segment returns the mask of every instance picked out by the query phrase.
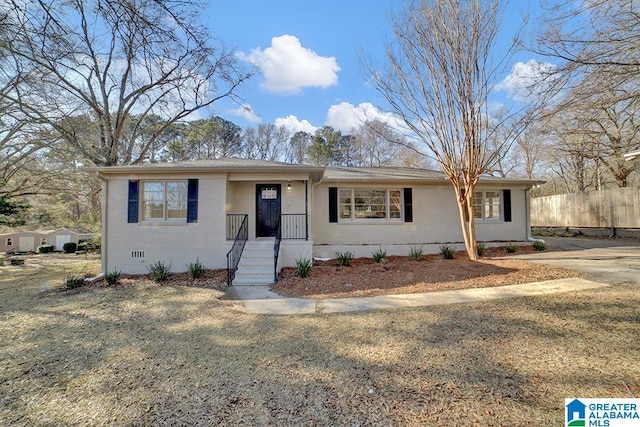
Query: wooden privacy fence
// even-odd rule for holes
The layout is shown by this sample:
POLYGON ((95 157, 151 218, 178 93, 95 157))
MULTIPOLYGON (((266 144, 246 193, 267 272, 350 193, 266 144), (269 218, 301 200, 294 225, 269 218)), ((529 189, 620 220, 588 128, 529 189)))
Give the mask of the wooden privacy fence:
POLYGON ((535 198, 531 198, 531 226, 536 227, 548 227, 621 228, 640 228, 640 187, 628 187, 605 190, 571 194, 564 194, 535 198))

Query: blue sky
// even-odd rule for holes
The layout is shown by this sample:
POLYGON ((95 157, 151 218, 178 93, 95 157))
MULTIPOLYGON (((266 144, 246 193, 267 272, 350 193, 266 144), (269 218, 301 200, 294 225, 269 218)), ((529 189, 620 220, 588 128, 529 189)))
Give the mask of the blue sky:
MULTIPOLYGON (((216 104, 213 113, 232 121, 242 127, 255 126, 260 123, 274 123, 288 126, 292 131, 301 130, 312 131, 319 126, 330 125, 346 134, 358 124, 365 111, 369 116, 384 115, 384 105, 379 94, 366 83, 361 64, 362 53, 382 61, 385 37, 390 37, 390 13, 403 6, 403 0, 235 0, 209 0, 204 20, 213 33, 238 54, 247 66, 254 65, 258 70, 257 75, 238 92, 247 105, 234 105, 226 101, 216 104)), ((518 99, 518 82, 525 80, 531 70, 533 55, 522 52, 515 57, 513 65, 522 78, 505 75, 501 95, 503 101, 518 99)), ((507 10, 503 24, 505 36, 511 33, 522 23, 521 12, 535 14, 539 11, 536 1, 524 3, 514 0, 507 10)))

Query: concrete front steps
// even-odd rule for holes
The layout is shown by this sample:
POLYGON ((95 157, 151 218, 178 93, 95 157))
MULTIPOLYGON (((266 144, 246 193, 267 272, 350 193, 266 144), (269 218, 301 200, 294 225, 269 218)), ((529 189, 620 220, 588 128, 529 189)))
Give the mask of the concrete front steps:
POLYGON ((268 239, 250 240, 246 242, 232 285, 237 286, 249 286, 253 285, 258 286, 270 285, 274 283, 274 259, 273 248, 275 240, 273 237, 268 239))

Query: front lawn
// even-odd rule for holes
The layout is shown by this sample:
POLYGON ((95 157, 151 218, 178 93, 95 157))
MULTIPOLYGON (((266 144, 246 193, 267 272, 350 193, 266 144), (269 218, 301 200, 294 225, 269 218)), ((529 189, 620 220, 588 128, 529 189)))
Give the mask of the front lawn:
POLYGON ((584 292, 435 307, 358 313, 287 316, 250 315, 233 311, 219 290, 195 287, 151 285, 92 289, 82 292, 57 292, 51 288, 60 287, 66 275, 98 268, 97 261, 76 260, 60 267, 0 267, 0 425, 471 425, 560 425, 564 422, 564 397, 631 397, 640 395, 640 296, 636 286, 625 285, 584 292))

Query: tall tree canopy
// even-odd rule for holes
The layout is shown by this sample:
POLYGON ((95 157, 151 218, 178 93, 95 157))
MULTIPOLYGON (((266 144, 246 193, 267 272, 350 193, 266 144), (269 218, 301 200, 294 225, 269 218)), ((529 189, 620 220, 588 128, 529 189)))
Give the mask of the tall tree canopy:
MULTIPOLYGON (((477 260, 473 194, 480 176, 491 169, 498 156, 505 153, 512 139, 507 136, 489 149, 488 141, 510 116, 501 121, 490 120, 489 97, 494 84, 502 78, 506 62, 503 57, 498 58, 494 48, 498 37, 502 8, 499 0, 414 0, 409 2, 405 10, 394 22, 395 41, 387 46, 388 66, 384 73, 371 69, 376 87, 386 99, 394 112, 400 116, 418 139, 427 146, 452 184, 458 203, 462 232, 469 257, 477 260)), ((512 125, 511 131, 516 133, 520 127, 512 125)))
POLYGON ((174 123, 222 98, 233 96, 235 88, 251 75, 239 68, 233 54, 213 39, 198 21, 199 5, 191 0, 67 0, 4 0, 2 26, 12 31, 0 31, 0 59, 5 76, 12 77, 11 90, 3 92, 0 96, 20 106, 23 113, 32 120, 52 127, 94 165, 113 165, 142 162, 164 131, 174 123), (86 116, 93 125, 96 138, 84 138, 71 117, 86 116), (148 120, 159 116, 163 121, 148 120))

